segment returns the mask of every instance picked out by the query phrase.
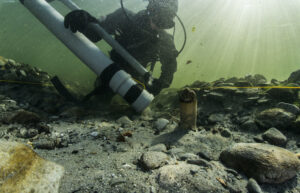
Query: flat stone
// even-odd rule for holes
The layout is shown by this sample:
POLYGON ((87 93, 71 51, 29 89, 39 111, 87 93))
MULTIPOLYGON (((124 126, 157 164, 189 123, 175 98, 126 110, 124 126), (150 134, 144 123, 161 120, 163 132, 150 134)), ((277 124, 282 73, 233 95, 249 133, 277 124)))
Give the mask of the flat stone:
POLYGON ((266 131, 266 132, 262 134, 262 137, 266 142, 267 140, 270 144, 280 146, 285 146, 287 142, 287 140, 286 136, 283 135, 280 131, 275 128, 270 128, 270 129, 266 131))
POLYGON ((146 169, 151 170, 156 169, 164 165, 168 162, 169 158, 167 154, 166 154, 162 152, 151 151, 147 152, 142 155, 140 161, 141 159, 142 164, 145 168, 146 169))
POLYGON ((207 161, 203 159, 199 158, 195 159, 193 159, 187 160, 188 165, 189 164, 192 164, 204 167, 212 168, 213 167, 212 164, 211 164, 207 161))
POLYGON ((214 100, 219 102, 223 102, 225 98, 225 95, 221 93, 215 92, 211 92, 207 94, 207 98, 210 100, 214 100))
POLYGON ((300 169, 300 161, 297 156, 293 153, 285 149, 275 146, 266 144, 256 143, 238 143, 233 145, 226 150, 222 152, 220 157, 221 161, 231 168, 239 170, 245 173, 249 177, 251 177, 261 183, 281 183, 286 181, 294 177, 300 169))

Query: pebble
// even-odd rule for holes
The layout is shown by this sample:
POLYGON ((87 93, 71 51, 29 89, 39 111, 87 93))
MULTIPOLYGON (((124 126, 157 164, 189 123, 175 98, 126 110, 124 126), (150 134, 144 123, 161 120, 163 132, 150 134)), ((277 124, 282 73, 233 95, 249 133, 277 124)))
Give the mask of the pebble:
POLYGON ((132 122, 127 116, 123 116, 119 118, 116 122, 120 124, 121 124, 121 125, 126 127, 131 125, 132 123, 132 122))
POLYGON ((89 134, 91 135, 91 136, 96 138, 97 137, 99 136, 99 132, 95 131, 89 134))
POLYGON ((167 152, 167 149, 165 144, 156 144, 158 145, 151 146, 149 149, 149 151, 154 151, 163 152, 167 152))
POLYGON ((218 113, 217 114, 213 114, 209 116, 209 119, 208 117, 209 122, 213 123, 222 122, 225 120, 226 116, 224 114, 218 113))
POLYGON ((160 131, 164 129, 169 123, 169 120, 163 118, 159 118, 155 123, 155 128, 160 131))
POLYGON ((232 135, 229 129, 225 129, 221 131, 221 136, 228 138, 232 136, 232 135))
POLYGON ((145 169, 149 170, 156 169, 164 165, 168 162, 169 158, 168 155, 162 152, 149 151, 149 152, 144 153, 141 157, 141 159, 140 159, 145 169))
POLYGON ((249 193, 263 193, 260 187, 256 181, 255 179, 251 178, 250 178, 247 185, 247 190, 248 188, 249 193))

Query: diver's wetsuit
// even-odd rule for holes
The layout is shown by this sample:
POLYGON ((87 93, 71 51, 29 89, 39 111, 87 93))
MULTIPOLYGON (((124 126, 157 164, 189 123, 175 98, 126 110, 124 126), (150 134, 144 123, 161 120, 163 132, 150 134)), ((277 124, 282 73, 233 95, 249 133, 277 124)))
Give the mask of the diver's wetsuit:
MULTIPOLYGON (((113 34, 118 42, 135 58, 145 67, 150 64, 160 60, 161 64, 161 74, 158 80, 160 84, 157 88, 158 92, 162 89, 170 86, 173 79, 173 75, 177 69, 177 63, 176 59, 178 52, 175 47, 172 36, 163 30, 157 31, 151 29, 150 24, 149 17, 146 10, 141 11, 134 15, 131 11, 127 11, 130 21, 127 17, 122 9, 119 9, 114 12, 106 16, 106 18, 100 24, 109 34, 113 34)), ((113 49, 110 53, 111 59, 115 62, 121 65, 123 69, 137 79, 143 81, 134 69, 113 49)), ((95 42, 99 41, 101 39, 94 33, 87 30, 84 34, 90 39, 95 42)))

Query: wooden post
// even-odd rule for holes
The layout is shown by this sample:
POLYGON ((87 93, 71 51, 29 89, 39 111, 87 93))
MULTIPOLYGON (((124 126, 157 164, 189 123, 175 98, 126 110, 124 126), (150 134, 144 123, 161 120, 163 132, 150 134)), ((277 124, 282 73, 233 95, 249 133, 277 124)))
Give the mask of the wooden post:
POLYGON ((192 90, 188 88, 186 88, 179 93, 180 109, 180 127, 184 129, 190 129, 194 130, 196 129, 197 113, 197 99, 195 91, 192 90))

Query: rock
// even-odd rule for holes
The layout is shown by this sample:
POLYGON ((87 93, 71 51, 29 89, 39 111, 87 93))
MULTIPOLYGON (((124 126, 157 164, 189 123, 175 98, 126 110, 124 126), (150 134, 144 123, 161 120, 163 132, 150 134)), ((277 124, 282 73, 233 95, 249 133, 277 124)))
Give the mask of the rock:
POLYGON ((27 137, 30 138, 34 137, 39 134, 38 130, 36 129, 29 129, 27 133, 27 137))
POLYGON ((216 92, 211 92, 207 94, 208 101, 209 100, 220 102, 223 102, 225 100, 226 96, 224 94, 216 92))
POLYGON ((61 117, 66 118, 78 118, 83 116, 87 113, 84 111, 85 110, 80 107, 72 106, 74 107, 71 107, 67 109, 66 109, 61 113, 60 114, 61 117))
POLYGON ((164 165, 168 162, 169 158, 167 154, 166 154, 162 152, 150 151, 148 152, 147 152, 142 155, 140 160, 143 167, 148 170, 156 169, 164 165))
POLYGON ((252 87, 253 86, 250 82, 246 81, 240 81, 233 83, 236 85, 234 86, 241 87, 252 87))
POLYGON ((294 132, 299 133, 300 133, 300 116, 298 116, 296 120, 295 120, 293 124, 293 128, 294 132))
POLYGON ((254 78, 254 80, 253 84, 255 85, 266 84, 267 82, 267 80, 264 76, 259 74, 255 74, 253 78, 254 78))
POLYGON ((285 149, 278 147, 266 144, 256 143, 237 143, 232 146, 226 150, 222 152, 220 157, 221 161, 225 163, 228 167, 243 171, 248 177, 251 177, 261 183, 281 183, 294 177, 300 169, 300 162, 297 156, 293 153, 285 149))
POLYGON ((127 116, 123 116, 119 118, 116 122, 119 124, 121 124, 121 126, 126 127, 127 127, 131 126, 132 122, 127 116))
POLYGON ((267 91, 267 92, 271 97, 277 100, 289 103, 291 103, 295 101, 297 97, 295 93, 292 89, 278 88, 272 88, 267 91))
POLYGON ((199 158, 195 159, 193 159, 187 160, 188 165, 189 164, 192 164, 205 167, 211 168, 213 167, 212 164, 211 164, 207 161, 203 159, 199 158))
POLYGON ((19 70, 18 72, 21 76, 26 77, 27 75, 25 71, 23 70, 19 70))
POLYGON ((288 79, 288 83, 296 83, 300 81, 300 70, 299 70, 292 72, 289 77, 288 79))
POLYGON ((209 176, 208 172, 199 171, 199 166, 183 163, 185 162, 180 162, 176 165, 170 165, 164 166, 159 169, 158 179, 158 183, 160 187, 164 189, 168 192, 189 192, 218 193, 228 193, 220 184, 216 179, 215 181, 215 177, 209 176))
POLYGON ((250 178, 247 185, 247 190, 248 188, 249 193, 263 193, 263 192, 258 184, 255 180, 256 179, 250 178))
POLYGON ((209 122, 213 123, 222 122, 226 119, 226 115, 225 114, 217 113, 215 114, 211 114, 208 119, 209 121, 209 122))
POLYGON ((257 131, 258 129, 258 127, 254 120, 249 120, 245 121, 243 124, 242 122, 241 128, 242 130, 249 131, 257 131))
POLYGON ((58 193, 59 190, 60 180, 62 178, 64 171, 63 167, 51 162, 47 161, 43 159, 39 156, 31 149, 25 145, 14 142, 8 142, 0 141, 0 156, 1 154, 0 169, 1 173, 0 178, 1 184, 0 188, 0 192, 6 193, 13 192, 33 192, 40 193, 45 192, 58 193))
POLYGON ((13 123, 28 124, 36 123, 41 121, 41 120, 40 116, 35 113, 23 110, 20 110, 15 113, 15 114, 8 118, 7 122, 9 123, 13 123))
POLYGON ((279 103, 275 106, 278 108, 279 108, 283 109, 288 112, 292 113, 296 115, 300 114, 300 110, 299 107, 293 104, 286 103, 282 102, 279 103))
POLYGON ((168 152, 170 155, 177 155, 181 153, 185 152, 185 150, 181 148, 171 148, 173 149, 169 149, 168 152))
POLYGON ((89 134, 91 135, 91 136, 96 138, 99 137, 99 132, 95 131, 89 134))
POLYGON ((151 146, 149 149, 149 151, 166 152, 167 152, 167 149, 165 144, 156 144, 158 145, 151 146))
POLYGON ((192 153, 180 153, 179 156, 179 160, 183 161, 190 160, 194 160, 200 158, 198 156, 192 153))
POLYGON ((225 83, 234 83, 240 80, 236 77, 231 77, 233 78, 227 78, 229 79, 225 80, 225 83))
POLYGON ((287 142, 287 140, 286 136, 283 135, 280 131, 275 128, 270 128, 270 129, 266 131, 266 132, 262 134, 262 138, 270 143, 270 144, 275 145, 281 146, 285 146, 287 142))
POLYGON ((53 140, 49 140, 43 139, 36 142, 32 142, 34 143, 32 144, 34 148, 40 149, 44 149, 51 150, 55 149, 56 145, 54 141, 53 140))
POLYGON ((287 128, 288 126, 292 124, 292 123, 296 118, 297 117, 293 114, 282 109, 278 108, 271 108, 273 109, 268 109, 261 112, 256 116, 255 120, 257 124, 264 128, 269 128, 273 127, 281 129, 287 128))
POLYGON ((169 120, 163 118, 159 118, 155 123, 155 128, 160 131, 164 129, 169 123, 169 120))
POLYGON ((228 138, 232 136, 232 135, 229 129, 225 129, 221 131, 221 136, 228 138))
POLYGON ((17 66, 17 63, 12 59, 8 59, 8 63, 13 66, 17 66))

